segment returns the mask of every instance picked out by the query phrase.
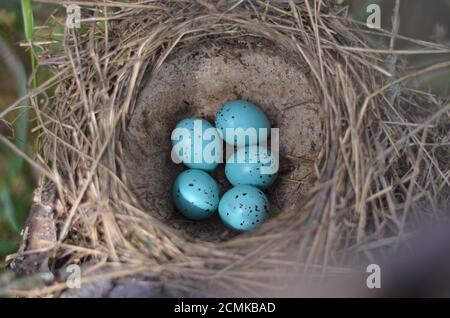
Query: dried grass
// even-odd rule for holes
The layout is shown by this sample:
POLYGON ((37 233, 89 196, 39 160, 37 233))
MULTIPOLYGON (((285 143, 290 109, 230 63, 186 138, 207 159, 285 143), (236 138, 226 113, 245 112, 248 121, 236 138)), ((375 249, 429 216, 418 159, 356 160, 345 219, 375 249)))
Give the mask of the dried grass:
MULTIPOLYGON (((450 155, 448 135, 450 105, 430 94, 399 86, 416 76, 450 66, 450 62, 437 64, 411 74, 394 73, 385 63, 388 55, 449 52, 449 48, 426 42, 411 40, 419 49, 410 51, 395 51, 392 42, 387 49, 370 47, 351 26, 345 18, 335 15, 319 1, 296 4, 292 1, 172 1, 123 2, 39 0, 64 5, 77 2, 90 17, 83 22, 89 28, 84 32, 66 29, 63 44, 65 53, 54 55, 50 48, 41 55, 40 64, 53 70, 55 76, 29 95, 37 96, 56 87, 55 93, 45 106, 33 105, 41 124, 42 139, 38 153, 44 154, 33 161, 45 178, 55 185, 58 193, 55 205, 58 239, 52 245, 52 259, 78 263, 85 261, 120 264, 118 273, 124 275, 153 272, 176 288, 190 290, 200 282, 214 282, 223 288, 245 295, 264 284, 260 278, 270 272, 274 275, 295 267, 325 271, 348 264, 349 257, 372 257, 374 252, 385 246, 394 246, 424 218, 433 217, 433 207, 448 199, 450 180, 450 155), (244 38, 248 36, 266 39, 308 64, 311 81, 319 93, 326 118, 323 123, 324 146, 315 162, 315 185, 306 196, 298 198, 297 203, 256 230, 217 244, 181 239, 173 230, 144 211, 128 187, 122 160, 121 136, 125 133, 144 74, 158 69, 168 56, 180 47, 195 46, 202 42, 244 38)), ((39 291, 39 295, 56 294, 66 286, 61 284, 39 291)), ((380 35, 395 41, 397 33, 381 31, 380 35)), ((28 293, 17 291, 20 296, 28 293)))

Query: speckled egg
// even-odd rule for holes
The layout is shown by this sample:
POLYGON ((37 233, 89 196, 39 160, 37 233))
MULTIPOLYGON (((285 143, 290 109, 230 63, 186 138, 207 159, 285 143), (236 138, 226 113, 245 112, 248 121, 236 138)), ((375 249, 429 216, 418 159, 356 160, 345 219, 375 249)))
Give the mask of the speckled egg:
POLYGON ((199 169, 207 171, 211 171, 215 169, 221 160, 222 154, 222 140, 216 128, 214 128, 206 119, 191 117, 182 120, 177 124, 175 129, 172 133, 172 159, 175 158, 184 163, 188 168, 195 169, 199 169), (183 130, 177 128, 182 128, 186 129, 186 134, 182 134, 183 130))
POLYGON ((244 100, 236 100, 225 103, 217 113, 215 119, 215 124, 225 141, 229 144, 240 147, 246 145, 253 144, 257 144, 259 140, 263 135, 260 136, 259 128, 265 128, 267 132, 267 137, 269 137, 271 125, 266 115, 259 107, 252 103, 244 100), (256 134, 254 140, 251 140, 245 135, 240 138, 234 133, 227 133, 228 128, 234 129, 236 133, 238 128, 245 130, 251 128, 255 129, 256 134))
POLYGON ((227 191, 222 197, 219 204, 219 215, 223 222, 229 229, 241 232, 244 232, 255 228, 262 224, 267 217, 268 216, 269 202, 265 194, 259 189, 255 187, 247 185, 239 185, 227 191))
POLYGON ((278 159, 269 151, 264 147, 255 145, 250 145, 238 149, 227 161, 225 168, 225 173, 227 178, 232 185, 251 185, 259 188, 264 189, 271 185, 277 179, 278 165, 278 159))
POLYGON ((173 197, 175 205, 180 212, 189 219, 198 220, 205 219, 213 215, 217 209, 219 202, 219 187, 216 181, 205 171, 194 169, 189 169, 177 176, 173 188, 173 197))

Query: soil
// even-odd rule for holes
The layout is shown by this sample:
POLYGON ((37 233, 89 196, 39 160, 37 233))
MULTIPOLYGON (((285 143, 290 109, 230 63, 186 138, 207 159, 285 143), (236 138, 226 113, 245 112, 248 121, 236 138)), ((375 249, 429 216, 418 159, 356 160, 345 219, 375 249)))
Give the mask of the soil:
MULTIPOLYGON (((177 122, 189 116, 203 117, 213 123, 215 114, 225 102, 236 99, 244 99, 259 105, 269 117, 273 127, 279 128, 280 136, 280 166, 279 177, 267 192, 271 205, 270 215, 274 216, 301 196, 310 188, 310 176, 314 175, 312 162, 320 150, 322 141, 321 134, 321 110, 319 98, 309 81, 305 66, 268 44, 251 40, 233 43, 215 42, 178 50, 168 57, 158 70, 150 70, 142 87, 123 139, 126 172, 131 187, 145 210, 178 230, 188 239, 197 239, 209 241, 229 240, 234 234, 227 231, 217 215, 205 221, 192 221, 185 218, 175 209, 171 196, 171 189, 175 178, 186 167, 172 163, 170 155, 171 147, 170 135, 177 122)), ((222 164, 213 174, 219 182, 223 191, 231 187, 224 176, 224 168, 222 164)))

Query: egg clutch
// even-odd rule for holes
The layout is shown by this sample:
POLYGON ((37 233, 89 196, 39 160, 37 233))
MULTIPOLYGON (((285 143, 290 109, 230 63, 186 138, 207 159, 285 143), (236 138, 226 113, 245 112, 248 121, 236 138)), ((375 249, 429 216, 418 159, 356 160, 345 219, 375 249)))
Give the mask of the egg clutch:
POLYGON ((264 191, 277 179, 278 165, 277 152, 272 152, 267 149, 267 141, 271 133, 271 125, 265 113, 255 104, 242 100, 234 100, 224 104, 215 115, 215 127, 205 119, 192 117, 186 118, 178 122, 172 134, 172 160, 177 163, 183 163, 188 169, 179 174, 174 183, 172 193, 175 206, 185 217, 194 220, 201 220, 211 217, 217 210, 222 221, 229 229, 240 232, 248 231, 262 224, 268 216, 269 210, 269 201, 264 191), (225 176, 233 187, 220 196, 220 189, 218 183, 209 173, 218 167, 223 160, 223 140, 232 152, 225 161, 225 176))

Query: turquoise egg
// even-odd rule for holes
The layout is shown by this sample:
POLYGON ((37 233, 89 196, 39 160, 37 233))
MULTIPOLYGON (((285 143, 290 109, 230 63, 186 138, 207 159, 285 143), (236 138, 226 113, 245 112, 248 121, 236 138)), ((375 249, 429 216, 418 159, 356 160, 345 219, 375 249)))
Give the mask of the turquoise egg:
POLYGON ((271 125, 266 115, 259 107, 252 103, 244 100, 236 100, 225 103, 215 116, 215 124, 223 139, 229 144, 240 147, 246 145, 258 143, 260 138, 265 136, 260 134, 259 128, 265 128, 267 133, 267 138, 269 137, 271 125), (254 131, 254 137, 252 141, 246 134, 238 134, 239 128, 245 131, 251 127, 254 131), (226 132, 228 128, 233 129, 235 133, 226 132))
POLYGON ((244 232, 255 228, 262 224, 267 217, 268 216, 269 202, 265 194, 259 189, 255 187, 247 185, 239 185, 227 191, 222 197, 219 204, 219 215, 223 222, 229 229, 241 232, 244 232))
POLYGON ((193 169, 189 169, 177 176, 174 184, 172 193, 175 205, 180 212, 189 219, 198 220, 205 219, 212 216, 217 209, 219 202, 219 187, 216 181, 205 171, 193 169))
POLYGON ((278 165, 278 159, 269 151, 265 147, 254 145, 239 148, 227 161, 225 168, 225 173, 227 178, 232 185, 249 185, 264 189, 271 185, 277 179, 278 165))
POLYGON ((222 160, 222 140, 216 128, 213 127, 209 122, 204 119, 191 117, 182 120, 177 124, 175 129, 172 133, 172 158, 175 162, 175 159, 184 163, 189 168, 210 171, 214 170, 222 160))

